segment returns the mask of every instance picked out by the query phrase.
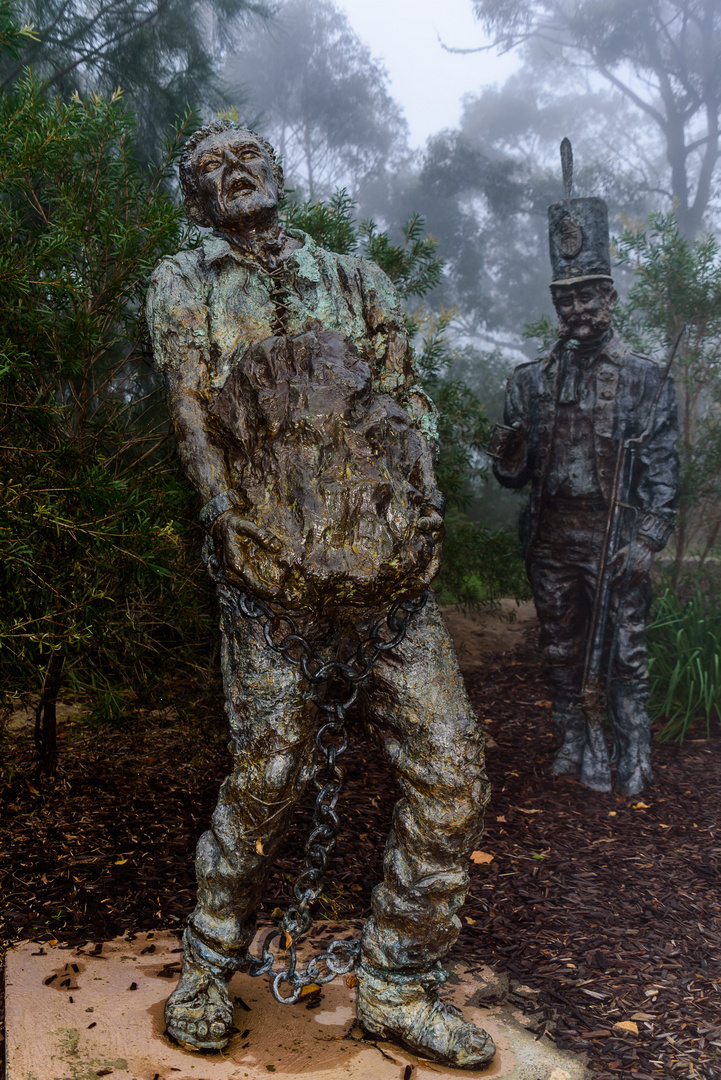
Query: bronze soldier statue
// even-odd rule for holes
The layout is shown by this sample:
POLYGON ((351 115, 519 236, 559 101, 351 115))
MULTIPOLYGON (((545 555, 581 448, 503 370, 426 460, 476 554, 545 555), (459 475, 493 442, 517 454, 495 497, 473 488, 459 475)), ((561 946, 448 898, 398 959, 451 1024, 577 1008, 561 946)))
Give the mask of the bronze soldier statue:
MULTIPOLYGON (((402 789, 384 859, 384 881, 373 891, 372 912, 357 946, 358 1018, 366 1032, 398 1040, 424 1058, 475 1069, 494 1057, 493 1040, 438 996, 447 975, 439 963, 459 936, 459 914, 469 886, 468 859, 481 834, 489 788, 484 769, 482 733, 465 691, 451 641, 428 586, 439 565, 444 501, 434 479, 435 417, 432 404, 417 384, 411 350, 395 290, 378 266, 367 260, 323 250, 307 235, 278 223, 283 174, 272 147, 254 132, 219 119, 193 135, 179 169, 187 213, 199 225, 212 228, 199 247, 162 260, 153 275, 146 306, 156 365, 164 372, 179 456, 203 504, 201 518, 207 530, 204 557, 217 586, 221 613, 222 666, 234 768, 222 786, 211 826, 196 846, 197 904, 185 931, 182 979, 166 1005, 167 1032, 184 1046, 201 1050, 223 1048, 231 1036, 233 1013, 227 987, 234 970, 264 973, 270 967, 248 953, 269 871, 296 804, 316 772, 316 739, 328 758, 331 781, 322 787, 307 879, 312 884, 278 931, 294 941, 308 925, 307 899, 317 894, 338 792, 338 771, 319 731, 337 735, 346 711, 381 747, 402 789)), ((301 989, 285 972, 272 985, 301 989)))
POLYGON ((616 791, 634 796, 652 781, 645 630, 651 597, 650 570, 654 553, 663 549, 673 529, 678 492, 677 415, 673 383, 665 369, 643 355, 623 350, 613 338, 612 312, 617 296, 611 275, 607 207, 601 198, 570 198, 572 161, 568 142, 561 146, 567 198, 549 208, 549 235, 553 280, 551 291, 558 318, 558 340, 547 356, 516 367, 508 383, 503 425, 496 426, 490 448, 495 476, 507 488, 530 486, 530 498, 519 525, 552 689, 552 718, 559 748, 551 768, 555 774, 580 774, 581 783, 598 790, 612 790, 611 764, 617 760, 616 791), (604 694, 614 745, 615 757, 610 759, 600 725, 601 690, 604 694))

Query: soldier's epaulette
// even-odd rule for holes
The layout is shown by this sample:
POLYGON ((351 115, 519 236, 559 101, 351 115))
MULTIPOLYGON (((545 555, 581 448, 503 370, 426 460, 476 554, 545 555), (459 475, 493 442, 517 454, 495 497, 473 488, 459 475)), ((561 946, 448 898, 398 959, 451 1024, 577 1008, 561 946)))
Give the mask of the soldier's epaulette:
POLYGON ((625 354, 626 357, 630 357, 644 364, 648 364, 655 368, 662 368, 663 364, 660 362, 655 360, 650 356, 635 350, 628 350, 625 354))
POLYGON ((548 356, 539 356, 532 360, 523 362, 515 366, 513 370, 514 374, 518 372, 538 366, 541 363, 547 360, 548 356))
POLYGON ((659 370, 663 369, 663 363, 653 359, 653 356, 649 356, 647 353, 639 352, 635 349, 629 349, 626 353, 624 359, 629 359, 634 360, 641 364, 643 367, 648 366, 659 370))

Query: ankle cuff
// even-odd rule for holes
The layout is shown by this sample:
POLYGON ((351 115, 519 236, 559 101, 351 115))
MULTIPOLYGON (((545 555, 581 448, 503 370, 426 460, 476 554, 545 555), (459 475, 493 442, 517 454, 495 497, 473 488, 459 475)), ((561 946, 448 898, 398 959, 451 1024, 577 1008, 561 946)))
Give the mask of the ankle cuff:
POLYGON ((412 970, 378 968, 368 963, 365 959, 361 959, 356 966, 356 974, 362 975, 399 986, 406 986, 414 984, 428 987, 445 983, 451 975, 441 967, 440 962, 427 970, 420 971, 412 970))
POLYGON ((222 954, 208 945, 200 939, 188 923, 183 936, 183 942, 186 950, 190 951, 191 955, 217 976, 229 976, 244 965, 244 956, 235 957, 222 954))

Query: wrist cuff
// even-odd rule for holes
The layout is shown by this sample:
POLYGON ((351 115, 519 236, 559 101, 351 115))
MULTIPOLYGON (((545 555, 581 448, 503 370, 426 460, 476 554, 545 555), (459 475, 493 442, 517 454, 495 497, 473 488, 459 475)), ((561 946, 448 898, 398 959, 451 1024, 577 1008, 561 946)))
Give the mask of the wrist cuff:
POLYGON ((238 506, 239 500, 237 492, 233 489, 228 489, 211 498, 203 507, 200 512, 200 521, 209 529, 217 519, 220 516, 228 510, 238 506))
POLYGON ((660 551, 665 547, 674 528, 675 520, 675 515, 664 515, 652 513, 647 513, 642 519, 637 536, 644 541, 655 551, 660 551))

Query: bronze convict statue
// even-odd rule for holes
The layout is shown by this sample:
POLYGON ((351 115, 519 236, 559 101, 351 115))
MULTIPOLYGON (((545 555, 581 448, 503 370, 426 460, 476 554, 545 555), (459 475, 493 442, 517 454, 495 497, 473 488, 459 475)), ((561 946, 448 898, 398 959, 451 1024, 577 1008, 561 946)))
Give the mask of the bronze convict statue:
POLYGON ((206 563, 217 585, 221 616, 223 674, 234 764, 196 854, 197 904, 185 931, 182 979, 166 1005, 167 1030, 180 1044, 200 1050, 223 1048, 230 1038, 233 1016, 227 987, 234 970, 271 974, 277 997, 284 986, 298 996, 304 976, 271 972, 273 957, 268 947, 260 960, 248 954, 267 877, 295 805, 316 773, 316 743, 327 758, 299 901, 270 936, 296 940, 311 922, 306 906, 316 894, 333 833, 345 715, 374 739, 392 765, 401 790, 385 855, 384 880, 373 892, 372 913, 350 959, 330 948, 323 958, 331 971, 357 971, 359 1022, 369 1034, 396 1039, 423 1057, 468 1069, 485 1065, 495 1054, 491 1038, 438 996, 446 975, 440 963, 458 937, 470 853, 479 840, 488 793, 481 731, 465 691, 451 641, 428 586, 439 566, 444 501, 433 474, 436 437, 433 405, 418 386, 397 295, 387 277, 371 261, 325 251, 305 234, 278 224, 283 173, 269 144, 249 130, 221 119, 196 132, 184 152, 180 171, 187 212, 199 225, 213 228, 198 248, 161 260, 152 278, 146 306, 156 364, 163 371, 180 458, 203 503, 206 563))
POLYGON ((559 319, 558 340, 548 355, 516 368, 508 382, 504 420, 494 431, 490 448, 495 476, 505 486, 518 489, 530 483, 530 499, 521 519, 521 532, 552 690, 553 724, 559 747, 551 769, 556 774, 579 774, 583 784, 600 791, 612 790, 611 764, 616 763, 616 791, 634 796, 652 781, 645 630, 651 597, 650 571, 653 555, 664 547, 673 529, 678 496, 677 415, 673 382, 665 369, 646 357, 617 347, 610 322, 617 297, 611 277, 607 206, 600 198, 571 198, 572 160, 569 142, 561 145, 567 198, 549 208, 549 239, 553 273, 552 298, 559 319), (601 721, 604 696, 615 752, 610 759, 601 721))

